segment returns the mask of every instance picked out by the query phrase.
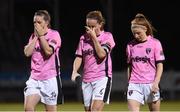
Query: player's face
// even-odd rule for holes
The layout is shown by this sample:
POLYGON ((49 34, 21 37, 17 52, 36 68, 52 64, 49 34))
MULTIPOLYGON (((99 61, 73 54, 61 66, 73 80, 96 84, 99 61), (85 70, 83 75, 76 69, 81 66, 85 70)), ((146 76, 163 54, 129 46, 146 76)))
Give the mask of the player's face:
POLYGON ((44 19, 43 16, 34 16, 33 23, 34 23, 34 27, 37 25, 39 25, 44 28, 47 27, 48 24, 47 23, 44 19))
POLYGON ((147 30, 139 27, 138 27, 131 29, 131 30, 133 34, 135 39, 141 42, 145 41, 147 38, 146 31, 147 30))
POLYGON ((86 21, 87 26, 93 29, 94 27, 96 35, 99 35, 101 31, 101 25, 96 21, 98 20, 92 19, 87 18, 86 21))

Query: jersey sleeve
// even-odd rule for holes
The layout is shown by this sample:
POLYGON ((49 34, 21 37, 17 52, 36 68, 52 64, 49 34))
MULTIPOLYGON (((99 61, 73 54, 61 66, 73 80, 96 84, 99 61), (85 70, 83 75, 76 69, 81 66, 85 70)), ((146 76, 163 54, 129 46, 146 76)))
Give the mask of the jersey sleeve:
POLYGON ((155 61, 157 62, 165 60, 165 58, 162 46, 160 42, 161 41, 157 41, 155 47, 155 61))
POLYGON ((81 57, 82 57, 82 50, 83 42, 83 38, 81 37, 77 48, 75 54, 76 56, 81 57))
POLYGON ((113 37, 111 33, 108 33, 106 38, 105 39, 102 43, 101 45, 103 48, 107 53, 112 52, 110 51, 114 48, 115 44, 113 37))
POLYGON ((53 33, 55 34, 52 35, 52 39, 51 37, 48 42, 50 47, 52 47, 54 52, 55 51, 56 51, 57 48, 60 48, 61 44, 61 39, 60 35, 57 31, 53 33))

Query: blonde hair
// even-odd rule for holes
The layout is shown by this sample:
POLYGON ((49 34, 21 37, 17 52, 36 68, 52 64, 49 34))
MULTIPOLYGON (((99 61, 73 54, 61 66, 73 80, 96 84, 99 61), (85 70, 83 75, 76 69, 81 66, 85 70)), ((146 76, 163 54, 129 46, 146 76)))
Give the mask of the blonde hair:
POLYGON ((157 31, 156 30, 147 19, 143 14, 140 13, 139 12, 131 22, 131 24, 140 25, 144 26, 148 29, 147 30, 146 34, 149 35, 153 36, 153 31, 157 31))

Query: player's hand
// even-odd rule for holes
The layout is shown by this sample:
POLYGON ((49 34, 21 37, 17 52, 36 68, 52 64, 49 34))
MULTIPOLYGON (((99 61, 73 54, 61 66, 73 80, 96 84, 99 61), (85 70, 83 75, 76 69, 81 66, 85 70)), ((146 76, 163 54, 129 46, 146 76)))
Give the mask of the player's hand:
POLYGON ((35 27, 35 30, 38 36, 38 37, 43 36, 46 32, 45 28, 39 24, 37 24, 33 27, 35 27))
POLYGON ((96 38, 95 28, 93 26, 92 28, 87 26, 85 26, 87 34, 89 34, 90 38, 96 38))
POLYGON ((81 77, 81 75, 79 73, 75 72, 73 72, 71 78, 72 81, 75 82, 77 77, 81 77))
POLYGON ((152 90, 152 93, 155 93, 159 91, 159 84, 155 82, 152 84, 151 92, 152 90))

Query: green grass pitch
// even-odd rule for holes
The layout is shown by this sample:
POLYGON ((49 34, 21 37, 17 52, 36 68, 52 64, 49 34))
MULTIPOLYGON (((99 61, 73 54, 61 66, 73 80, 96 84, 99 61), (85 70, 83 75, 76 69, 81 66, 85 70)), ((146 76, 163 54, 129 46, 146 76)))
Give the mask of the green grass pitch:
MULTIPOLYGON (((83 104, 80 102, 66 102, 65 104, 61 105, 58 106, 58 111, 83 111, 83 104)), ((180 101, 164 101, 162 102, 161 103, 161 111, 180 111, 180 101)), ((128 111, 127 108, 127 102, 112 102, 108 105, 105 105, 104 110, 105 111, 128 111)), ((21 103, 0 103, 0 111, 23 111, 23 104, 21 103)), ((40 104, 39 103, 36 109, 38 111, 43 111, 44 109, 44 105, 40 104)), ((141 111, 148 111, 147 103, 146 105, 141 107, 141 111)))

